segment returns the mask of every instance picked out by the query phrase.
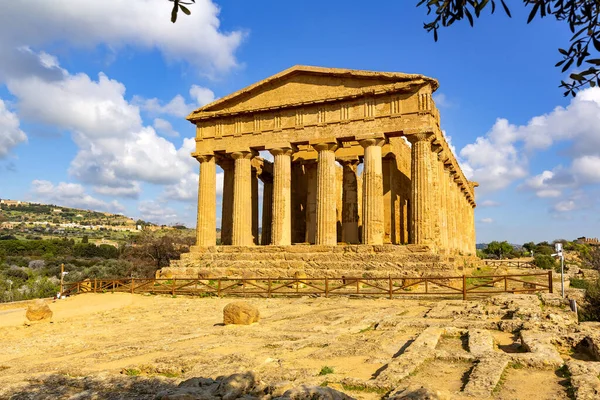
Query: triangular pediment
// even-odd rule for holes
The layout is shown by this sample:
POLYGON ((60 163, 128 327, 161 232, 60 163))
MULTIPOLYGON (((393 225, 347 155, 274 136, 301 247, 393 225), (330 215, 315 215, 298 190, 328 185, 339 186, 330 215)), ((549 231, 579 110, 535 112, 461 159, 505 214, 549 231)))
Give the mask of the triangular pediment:
POLYGON ((198 109, 187 118, 192 121, 196 118, 215 113, 230 112, 244 112, 304 104, 351 96, 357 96, 371 91, 375 92, 389 88, 402 86, 415 91, 421 86, 429 84, 433 90, 437 89, 438 84, 436 80, 421 75, 411 74, 342 69, 300 66, 295 66, 198 109))

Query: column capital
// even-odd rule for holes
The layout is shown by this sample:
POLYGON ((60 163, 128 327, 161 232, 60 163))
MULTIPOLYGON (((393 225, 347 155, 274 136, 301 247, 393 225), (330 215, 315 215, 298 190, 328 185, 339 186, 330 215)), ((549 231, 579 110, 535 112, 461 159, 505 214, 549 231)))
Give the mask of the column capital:
POLYGON ((337 141, 333 140, 322 141, 314 140, 316 141, 311 141, 310 145, 318 152, 323 151, 329 151, 333 152, 334 151, 338 148, 338 144, 337 141))
POLYGON ((436 135, 432 132, 417 132, 405 136, 410 143, 413 144, 419 142, 432 142, 436 135))
POLYGON ((229 168, 233 168, 233 165, 234 161, 229 154, 217 153, 215 155, 215 160, 217 164, 218 165, 223 169, 229 168))
POLYGON ((254 150, 251 150, 247 151, 237 151, 229 153, 234 160, 241 159, 251 159, 257 155, 257 152, 253 151, 254 150))
POLYGON ((197 153, 192 153, 192 157, 193 157, 200 163, 202 163, 210 160, 215 157, 214 153, 201 154, 197 153))
POLYGON ((280 155, 284 155, 291 156, 292 155, 294 151, 292 147, 291 146, 289 147, 277 147, 268 149, 269 152, 274 156, 280 155))
POLYGON ((364 138, 366 139, 361 139, 359 140, 359 144, 364 148, 371 146, 383 146, 385 143, 385 139, 379 138, 364 138))

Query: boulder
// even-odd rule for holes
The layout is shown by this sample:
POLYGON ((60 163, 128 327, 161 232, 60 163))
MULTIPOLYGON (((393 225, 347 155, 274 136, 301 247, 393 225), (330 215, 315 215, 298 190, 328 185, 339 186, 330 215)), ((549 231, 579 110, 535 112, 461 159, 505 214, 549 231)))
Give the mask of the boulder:
POLYGON ((280 397, 276 398, 276 400, 289 400, 287 399, 296 400, 353 400, 353 398, 343 393, 329 387, 313 386, 303 385, 301 386, 287 391, 280 397))
POLYGON ((241 301, 238 301, 227 304, 224 308, 223 311, 223 322, 225 325, 234 324, 249 325, 260 320, 259 310, 255 307, 245 302, 241 301))
POLYGON ((26 316, 29 321, 35 321, 46 320, 51 318, 53 314, 51 310, 44 300, 36 300, 27 307, 26 316))

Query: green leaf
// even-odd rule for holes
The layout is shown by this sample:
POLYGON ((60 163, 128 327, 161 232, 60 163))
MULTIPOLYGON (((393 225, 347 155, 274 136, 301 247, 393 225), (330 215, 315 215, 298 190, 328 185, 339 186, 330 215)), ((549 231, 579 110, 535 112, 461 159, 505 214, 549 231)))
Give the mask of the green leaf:
POLYGON ((177 3, 175 3, 171 13, 171 22, 174 23, 176 22, 177 18, 178 7, 177 3))
POLYGON ((565 50, 561 48, 559 48, 558 51, 562 54, 566 56, 567 54, 568 56, 568 52, 565 50))
POLYGON ((540 2, 536 2, 531 12, 530 13, 528 18, 527 23, 528 24, 534 19, 540 6, 540 2))
POLYGON ((512 16, 508 7, 505 3, 504 0, 501 0, 501 2, 505 12, 509 17, 510 18, 512 18, 512 16))
POLYGON ((600 66, 600 59, 588 59, 590 60, 586 60, 586 62, 591 64, 600 66))
POLYGON ((593 44, 596 50, 600 52, 600 39, 599 41, 596 37, 592 37, 593 44))
POLYGON ((186 7, 180 4, 179 6, 182 11, 183 12, 187 15, 190 15, 191 14, 190 10, 186 7))
POLYGON ((473 18, 471 14, 468 9, 465 8, 464 12, 468 19, 471 26, 472 28, 474 25, 473 18))

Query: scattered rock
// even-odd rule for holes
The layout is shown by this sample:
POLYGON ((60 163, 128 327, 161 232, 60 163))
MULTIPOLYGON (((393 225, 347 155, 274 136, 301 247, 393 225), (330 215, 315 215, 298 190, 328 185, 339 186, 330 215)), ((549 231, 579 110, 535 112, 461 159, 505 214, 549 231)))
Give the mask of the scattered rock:
POLYGON ((452 398, 449 394, 438 391, 435 391, 429 388, 423 386, 417 385, 412 385, 406 388, 400 389, 391 394, 388 399, 391 400, 449 400, 452 398))
POLYGON ((52 317, 53 313, 49 307, 44 300, 36 300, 27 307, 26 316, 29 321, 37 321, 50 319, 52 317))
POLYGON ((504 371, 508 365, 509 359, 508 357, 500 354, 489 354, 478 362, 469 376, 469 380, 465 387, 464 392, 465 394, 479 398, 484 398, 489 397, 501 378, 504 371))
POLYGON ((223 323, 227 325, 232 324, 249 325, 260 320, 260 314, 258 309, 248 303, 241 301, 236 301, 238 302, 233 302, 226 305, 223 310, 223 323))
POLYGON ((304 385, 289 390, 284 393, 284 395, 275 399, 285 400, 289 399, 296 400, 353 400, 353 398, 343 393, 329 387, 313 386, 304 385))

